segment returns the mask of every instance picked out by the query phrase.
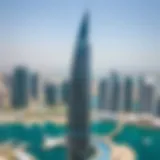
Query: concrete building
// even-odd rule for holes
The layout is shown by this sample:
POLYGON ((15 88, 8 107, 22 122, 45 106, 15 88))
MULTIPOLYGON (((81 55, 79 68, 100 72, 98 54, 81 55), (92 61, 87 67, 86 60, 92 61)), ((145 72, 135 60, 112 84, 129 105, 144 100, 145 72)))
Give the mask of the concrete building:
POLYGON ((13 74, 12 81, 12 96, 11 94, 12 100, 12 105, 16 108, 21 108, 27 106, 29 101, 29 76, 27 68, 26 68, 22 66, 18 66, 20 67, 16 67, 13 74))
POLYGON ((69 125, 68 123, 69 132, 68 139, 69 145, 68 143, 69 149, 69 160, 85 160, 87 159, 90 146, 90 142, 89 137, 90 137, 89 128, 89 119, 90 97, 90 60, 89 39, 89 20, 90 18, 88 13, 85 13, 81 23, 76 45, 74 58, 71 75, 71 96, 68 114, 68 118, 69 125))
POLYGON ((104 79, 100 81, 99 87, 98 91, 99 90, 98 96, 99 108, 100 109, 105 110, 103 109, 107 109, 108 105, 108 86, 107 79, 104 79))

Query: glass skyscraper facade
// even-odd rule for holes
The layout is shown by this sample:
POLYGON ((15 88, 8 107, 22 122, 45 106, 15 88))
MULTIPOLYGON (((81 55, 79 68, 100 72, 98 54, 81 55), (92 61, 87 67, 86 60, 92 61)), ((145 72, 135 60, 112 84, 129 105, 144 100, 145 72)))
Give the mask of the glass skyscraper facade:
POLYGON ((38 82, 39 79, 37 78, 39 78, 37 73, 33 73, 31 76, 31 94, 34 99, 37 99, 38 97, 39 89, 38 91, 39 87, 38 89, 39 85, 39 80, 38 82))
POLYGON ((107 79, 102 79, 104 80, 101 80, 99 84, 98 95, 98 103, 99 101, 98 105, 99 109, 107 109, 108 105, 107 107, 108 97, 108 84, 107 79))
POLYGON ((151 84, 145 84, 144 87, 144 113, 146 113, 151 114, 153 111, 154 97, 154 86, 151 84))
POLYGON ((89 130, 89 119, 90 97, 90 60, 89 39, 89 15, 90 14, 86 13, 83 18, 81 23, 76 45, 74 58, 71 75, 71 96, 68 115, 69 121, 68 127, 69 131, 68 141, 69 143, 69 159, 72 160, 86 160, 88 156, 89 146, 89 135, 90 137, 89 130))
POLYGON ((133 105, 133 101, 132 97, 133 93, 133 81, 131 77, 127 77, 124 82, 124 111, 129 112, 133 111, 132 107, 133 105))
POLYGON ((20 108, 25 106, 28 105, 29 97, 29 74, 27 68, 19 66, 20 67, 15 68, 12 79, 12 96, 11 94, 12 100, 12 105, 16 108, 20 108))
POLYGON ((56 96, 57 91, 56 90, 56 86, 53 84, 46 84, 45 87, 45 99, 46 105, 51 106, 56 104, 57 94, 56 96))
POLYGON ((61 89, 61 95, 63 103, 68 104, 69 104, 70 98, 70 82, 68 81, 64 81, 66 82, 63 82, 61 89))
POLYGON ((156 116, 159 117, 160 117, 160 97, 158 97, 156 105, 156 116))
POLYGON ((110 106, 111 111, 117 111, 119 110, 120 102, 120 80, 118 74, 116 72, 112 72, 114 73, 111 73, 110 82, 110 104, 109 102, 110 106))
POLYGON ((144 102, 145 96, 144 98, 145 93, 145 89, 144 84, 145 86, 144 76, 143 78, 142 76, 138 78, 138 84, 139 98, 139 108, 137 109, 139 113, 143 113, 145 106, 144 107, 144 102))

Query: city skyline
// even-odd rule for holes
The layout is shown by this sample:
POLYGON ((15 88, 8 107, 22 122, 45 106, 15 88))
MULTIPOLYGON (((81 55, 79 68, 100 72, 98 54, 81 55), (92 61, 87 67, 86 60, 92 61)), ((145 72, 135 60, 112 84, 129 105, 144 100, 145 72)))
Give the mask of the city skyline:
POLYGON ((23 64, 35 69, 46 72, 48 70, 65 73, 69 72, 73 45, 74 47, 74 39, 79 18, 87 7, 92 15, 92 30, 91 35, 93 50, 93 69, 94 73, 105 73, 107 69, 116 68, 122 68, 122 70, 128 68, 139 70, 146 70, 150 69, 156 70, 160 65, 158 61, 160 57, 159 53, 160 49, 158 45, 160 34, 159 25, 160 27, 160 21, 158 16, 160 12, 159 9, 160 3, 156 0, 151 1, 149 0, 129 0, 131 1, 124 0, 120 1, 116 0, 85 1, 71 0, 61 1, 63 0, 55 1, 48 0, 46 1, 30 1, 32 0, 24 1, 16 0, 14 1, 9 0, 0 2, 0 23, 1 21, 0 34, 2 35, 0 48, 0 66, 1 70, 7 70, 16 65, 23 64))

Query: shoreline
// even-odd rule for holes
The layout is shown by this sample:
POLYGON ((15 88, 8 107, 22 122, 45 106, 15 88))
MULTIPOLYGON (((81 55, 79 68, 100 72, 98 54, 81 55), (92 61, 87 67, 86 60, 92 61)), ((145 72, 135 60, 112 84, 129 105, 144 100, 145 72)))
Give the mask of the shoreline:
MULTIPOLYGON (((21 124, 27 125, 38 124, 42 124, 42 125, 47 122, 55 123, 55 124, 59 125, 63 125, 67 124, 67 115, 65 114, 66 112, 66 107, 60 106, 62 107, 49 108, 45 109, 47 108, 40 109, 36 108, 21 110, 0 110, 0 124, 23 123, 21 124)), ((147 127, 160 129, 160 118, 155 117, 151 115, 146 114, 126 113, 120 113, 102 112, 98 112, 96 113, 94 109, 91 114, 91 121, 93 122, 106 121, 119 121, 124 124, 126 125, 130 124, 132 125, 136 125, 142 127, 147 127)))
MULTIPOLYGON (((67 118, 64 113, 56 113, 51 109, 47 110, 43 111, 45 112, 37 111, 26 111, 20 112, 22 111, 16 111, 8 113, 1 112, 2 116, 0 116, 0 124, 15 123, 21 123, 25 125, 29 125, 38 124, 43 125, 47 122, 52 122, 58 125, 65 125, 67 121, 67 118)), ((120 120, 118 121, 117 122, 117 127, 107 136, 103 138, 104 142, 111 150, 110 155, 113 160, 119 156, 123 157, 126 158, 123 160, 135 160, 133 159, 137 156, 136 155, 135 151, 126 144, 122 145, 117 144, 112 141, 112 137, 119 133, 123 128, 126 125, 132 122, 128 117, 132 116, 128 114, 118 114, 107 118, 107 116, 104 118, 102 117, 98 117, 98 120, 120 120)), ((52 146, 52 142, 54 145, 55 141, 51 136, 50 138, 47 142, 45 139, 45 142, 48 146, 52 146)), ((92 116, 92 120, 94 121, 94 119, 92 116)))

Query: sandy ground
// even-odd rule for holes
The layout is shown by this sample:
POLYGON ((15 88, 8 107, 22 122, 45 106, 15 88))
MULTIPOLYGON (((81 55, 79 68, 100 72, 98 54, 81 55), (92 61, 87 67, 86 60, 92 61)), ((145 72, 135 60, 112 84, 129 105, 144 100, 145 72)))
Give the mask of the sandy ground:
POLYGON ((6 123, 14 123, 18 122, 26 124, 31 124, 36 123, 41 124, 47 121, 50 121, 58 124, 62 124, 66 123, 67 120, 65 115, 65 109, 62 107, 58 107, 54 108, 46 108, 48 109, 42 108, 38 109, 36 108, 32 108, 21 110, 12 110, 14 109, 6 110, 0 110, 0 122, 1 124, 6 123))
MULTIPOLYGON (((30 155, 26 153, 24 148, 19 148, 15 149, 12 147, 8 145, 9 146, 5 146, 1 145, 0 148, 0 160, 30 160, 34 160, 35 158, 30 155)), ((108 142, 110 149, 111 147, 111 156, 110 160, 136 160, 136 155, 133 150, 126 145, 118 145, 111 142, 109 144, 108 142)), ((48 141, 44 143, 47 143, 47 147, 46 150, 49 146, 49 148, 55 147, 54 143, 56 143, 52 141, 56 141, 54 139, 50 139, 48 143, 48 141), (54 145, 52 147, 51 143, 52 144, 54 145), (48 145, 49 143, 50 145, 48 145)), ((65 142, 61 142, 59 143, 63 143, 65 142)))
MULTIPOLYGON (((105 140, 106 144, 110 147, 111 151, 111 155, 110 160, 136 160, 136 154, 133 149, 132 150, 129 146, 125 145, 118 145, 112 142, 110 138, 107 139, 109 140, 105 140)), ((53 148, 59 145, 65 145, 66 142, 65 142, 64 138, 54 139, 56 138, 46 138, 44 142, 44 146, 46 150, 47 149, 53 148)), ((94 156, 93 159, 95 159, 94 156)))
POLYGON ((136 154, 133 149, 130 148, 127 144, 125 145, 119 145, 113 142, 112 139, 115 136, 120 133, 123 128, 125 124, 125 119, 122 118, 124 117, 122 117, 120 122, 118 123, 116 128, 109 134, 107 136, 103 137, 103 141, 111 148, 111 155, 110 160, 136 160, 136 154))
POLYGON ((136 160, 136 152, 126 144, 122 145, 119 145, 113 142, 110 138, 111 137, 106 137, 108 138, 105 138, 106 145, 107 143, 108 145, 111 149, 111 155, 110 160, 136 160))
MULTIPOLYGON (((20 122, 25 124, 28 125, 35 123, 42 124, 47 121, 48 121, 59 124, 63 124, 67 123, 66 108, 67 107, 59 106, 58 107, 44 108, 30 108, 23 110, 16 110, 18 111, 11 109, 13 110, 0 110, 0 123, 11 123, 20 122)), ((106 120, 110 119, 113 120, 117 120, 122 122, 126 124, 128 123, 143 126, 157 127, 160 128, 160 118, 155 117, 150 115, 144 114, 139 115, 135 113, 123 113, 115 114, 106 112, 98 113, 92 112, 91 117, 92 121, 106 120)))
POLYGON ((0 160, 35 160, 35 158, 27 153, 25 152, 25 148, 22 147, 16 148, 11 145, 5 144, 4 144, 0 146, 0 160))
POLYGON ((114 145, 116 144, 113 145, 112 143, 111 152, 111 160, 136 160, 136 158, 135 154, 133 150, 127 146, 123 145, 124 146, 120 145, 114 145))

